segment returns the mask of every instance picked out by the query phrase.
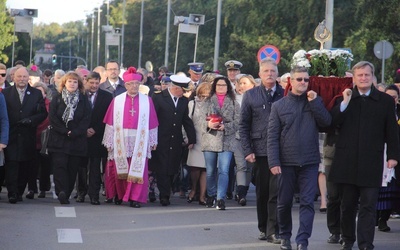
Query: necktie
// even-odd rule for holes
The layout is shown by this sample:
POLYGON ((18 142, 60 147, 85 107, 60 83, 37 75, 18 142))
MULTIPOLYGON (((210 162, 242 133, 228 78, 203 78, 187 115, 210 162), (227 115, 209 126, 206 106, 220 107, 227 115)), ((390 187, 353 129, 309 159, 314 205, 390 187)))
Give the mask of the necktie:
POLYGON ((89 91, 89 95, 88 95, 90 103, 91 103, 91 106, 93 109, 94 105, 94 93, 90 92, 89 91))
POLYGON ((273 98, 272 93, 272 89, 268 89, 267 92, 267 100, 270 105, 272 102, 272 96, 273 98))
POLYGON ((24 90, 18 90, 20 102, 22 103, 23 102, 24 94, 24 90))

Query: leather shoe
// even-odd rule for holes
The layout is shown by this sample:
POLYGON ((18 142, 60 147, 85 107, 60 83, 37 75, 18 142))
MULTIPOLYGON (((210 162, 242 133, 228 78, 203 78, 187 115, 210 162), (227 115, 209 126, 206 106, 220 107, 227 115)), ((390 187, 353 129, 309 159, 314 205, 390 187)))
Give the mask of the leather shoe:
POLYGON ((34 197, 34 191, 31 190, 30 189, 26 195, 26 198, 29 199, 33 199, 34 197))
POLYGON ((81 203, 83 203, 85 201, 85 197, 80 195, 78 195, 77 199, 76 197, 76 202, 81 203))
POLYGON ((340 249, 343 250, 352 250, 353 246, 353 244, 349 243, 347 243, 343 242, 340 249))
POLYGON ((155 202, 156 200, 156 196, 154 192, 150 192, 149 195, 149 201, 151 202, 155 202))
POLYGON ((238 204, 240 204, 242 206, 246 206, 247 202, 246 198, 243 197, 238 200, 238 204))
POLYGON ((260 240, 267 240, 267 238, 265 232, 260 232, 260 234, 258 238, 260 240))
POLYGON ((38 198, 45 198, 46 194, 46 192, 44 191, 40 191, 39 196, 38 194, 38 198))
POLYGON ((18 201, 23 201, 22 195, 18 195, 17 198, 18 201))
POLYGON ((300 244, 297 246, 297 250, 307 250, 308 248, 306 245, 300 244))
POLYGON ((58 199, 61 205, 62 204, 70 204, 69 200, 68 200, 66 195, 64 191, 61 191, 58 195, 58 199))
POLYGON ((13 194, 9 196, 9 203, 14 204, 16 204, 18 200, 17 195, 18 194, 13 194))
POLYGON ((281 242, 280 238, 277 236, 275 235, 277 234, 272 234, 270 235, 266 238, 267 242, 275 244, 280 244, 281 242))
POLYGON ((288 239, 283 239, 282 238, 281 243, 280 249, 285 250, 290 250, 292 249, 290 240, 288 239))
POLYGON ((139 202, 135 201, 130 201, 130 207, 136 208, 140 208, 141 206, 139 202))
POLYGON ((340 239, 340 235, 338 234, 331 234, 328 239, 327 242, 328 243, 332 244, 336 244, 339 243, 340 239))
POLYGON ((163 199, 160 199, 160 203, 162 206, 166 206, 170 205, 170 203, 169 199, 165 198, 161 198, 163 199))
POLYGON ((93 205, 100 205, 100 202, 98 198, 91 198, 91 202, 89 202, 93 205))
POLYGON ((105 203, 113 203, 113 198, 108 198, 110 199, 105 199, 105 203))

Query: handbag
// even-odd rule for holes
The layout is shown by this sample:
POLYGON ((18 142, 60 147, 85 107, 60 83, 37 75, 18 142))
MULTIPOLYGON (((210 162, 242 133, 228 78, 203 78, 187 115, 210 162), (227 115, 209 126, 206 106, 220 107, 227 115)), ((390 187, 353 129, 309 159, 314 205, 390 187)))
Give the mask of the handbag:
POLYGON ((50 124, 48 127, 41 132, 41 142, 42 148, 41 146, 40 154, 44 155, 48 155, 48 150, 47 146, 50 132, 51 128, 50 124))

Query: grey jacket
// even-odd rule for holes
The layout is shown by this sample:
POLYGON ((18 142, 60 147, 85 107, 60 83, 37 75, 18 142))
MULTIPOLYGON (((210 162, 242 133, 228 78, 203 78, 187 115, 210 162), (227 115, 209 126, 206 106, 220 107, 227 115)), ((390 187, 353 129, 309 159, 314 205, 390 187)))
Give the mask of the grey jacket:
POLYGON ((201 145, 202 151, 210 151, 214 152, 231 151, 233 152, 235 143, 235 133, 238 129, 238 127, 240 116, 240 107, 236 100, 235 102, 227 96, 225 97, 224 102, 222 108, 219 107, 218 101, 216 95, 214 95, 202 105, 203 112, 210 114, 214 108, 223 118, 224 130, 222 131, 212 130, 208 128, 208 121, 204 120, 201 127, 202 133, 201 145))
POLYGON ((290 93, 286 96, 272 105, 271 114, 269 120, 267 145, 268 151, 268 161, 270 168, 277 166, 299 166, 313 164, 318 164, 320 160, 318 131, 318 127, 324 127, 329 126, 332 120, 331 116, 324 106, 322 100, 319 96, 315 99, 309 102, 307 99, 307 92, 299 96, 290 93))

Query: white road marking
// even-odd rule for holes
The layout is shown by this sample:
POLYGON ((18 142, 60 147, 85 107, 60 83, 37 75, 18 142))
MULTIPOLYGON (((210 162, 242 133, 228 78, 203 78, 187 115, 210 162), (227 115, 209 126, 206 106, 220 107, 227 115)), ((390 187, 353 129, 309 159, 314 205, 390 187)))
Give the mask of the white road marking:
POLYGON ((83 243, 83 242, 80 229, 57 229, 58 243, 83 243))

